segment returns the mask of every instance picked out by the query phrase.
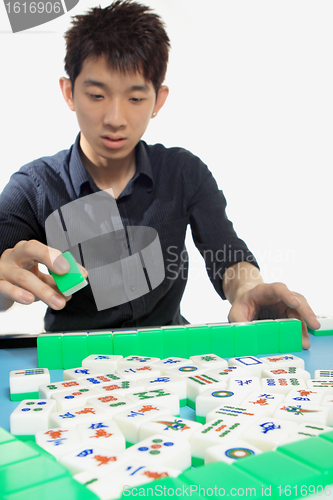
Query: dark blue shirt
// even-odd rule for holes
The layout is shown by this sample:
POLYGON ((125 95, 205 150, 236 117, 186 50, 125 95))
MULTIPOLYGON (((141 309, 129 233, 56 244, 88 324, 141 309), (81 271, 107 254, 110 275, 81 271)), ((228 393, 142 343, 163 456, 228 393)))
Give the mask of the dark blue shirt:
MULTIPOLYGON (((136 173, 116 200, 123 226, 149 226, 157 231, 161 244, 165 268, 165 277, 162 283, 148 293, 124 304, 100 311, 96 307, 90 285, 74 294, 63 310, 57 311, 48 308, 45 317, 45 330, 50 331, 65 331, 164 325, 181 324, 188 322, 180 315, 180 302, 186 285, 188 269, 188 258, 184 243, 187 226, 190 225, 194 242, 205 260, 209 277, 219 295, 225 300, 222 285, 223 272, 232 264, 241 261, 247 261, 258 267, 254 257, 243 241, 239 239, 226 215, 226 201, 211 173, 198 157, 181 148, 166 148, 160 144, 150 146, 141 140, 136 148, 136 173)), ((74 145, 68 150, 61 151, 53 156, 40 158, 24 166, 14 174, 0 196, 0 254, 20 241, 34 239, 46 244, 45 221, 50 214, 69 202, 100 191, 83 165, 80 155, 79 134, 74 145)))

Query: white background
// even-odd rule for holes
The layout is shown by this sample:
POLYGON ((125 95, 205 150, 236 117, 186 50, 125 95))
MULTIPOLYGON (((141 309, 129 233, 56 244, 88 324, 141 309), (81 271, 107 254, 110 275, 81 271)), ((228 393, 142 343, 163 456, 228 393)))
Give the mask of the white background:
MULTIPOLYGON (((258 259, 265 281, 284 281, 290 288, 303 294, 317 314, 333 314, 332 225, 333 203, 332 199, 333 59, 332 0, 322 0, 183 0, 141 0, 164 18, 172 46, 166 83, 170 88, 169 100, 156 119, 152 121, 144 137, 148 143, 162 142, 167 147, 182 146, 196 154, 209 166, 228 201, 227 213, 240 237, 245 240, 258 259)), ((20 33, 12 34, 3 3, 0 3, 1 111, 1 149, 0 192, 12 173, 31 160, 66 149, 74 142, 78 129, 75 114, 69 111, 62 97, 58 83, 59 77, 65 75, 63 68, 64 49, 63 32, 68 28, 71 15, 79 14, 96 5, 108 6, 109 1, 81 0, 74 9, 62 17, 42 26, 20 33)), ((190 254, 190 278, 182 303, 182 314, 193 323, 226 321, 229 305, 218 297, 206 275, 202 260, 195 248, 189 233, 187 243, 190 254)), ((37 331, 42 329, 43 303, 30 306, 15 306, 12 310, 0 314, 0 332, 37 331)))

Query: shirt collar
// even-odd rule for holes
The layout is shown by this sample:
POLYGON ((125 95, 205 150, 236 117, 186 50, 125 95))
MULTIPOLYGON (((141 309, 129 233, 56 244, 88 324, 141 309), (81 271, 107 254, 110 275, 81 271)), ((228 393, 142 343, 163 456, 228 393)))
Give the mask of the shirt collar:
MULTIPOLYGON (((75 193, 76 193, 77 197, 84 195, 90 194, 99 190, 89 173, 85 168, 80 157, 80 133, 79 133, 72 148, 72 151, 69 163, 70 174, 75 193)), ((147 150, 147 145, 144 141, 140 141, 136 147, 136 172, 133 178, 130 182, 134 182, 140 175, 146 176, 149 180, 150 185, 152 186, 154 181, 153 179, 152 170, 147 150)))

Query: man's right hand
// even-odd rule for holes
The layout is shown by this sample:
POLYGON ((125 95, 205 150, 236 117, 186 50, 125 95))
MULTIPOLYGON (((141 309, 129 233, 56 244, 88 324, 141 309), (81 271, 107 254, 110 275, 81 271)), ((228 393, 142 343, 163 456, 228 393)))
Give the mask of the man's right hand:
MULTIPOLYGON (((71 297, 65 297, 58 289, 51 275, 42 273, 38 267, 38 263, 43 264, 49 269, 58 274, 64 274, 69 271, 69 264, 60 251, 49 247, 35 240, 21 241, 12 248, 4 251, 0 259, 0 311, 8 309, 14 302, 25 304, 30 304, 37 300, 41 300, 50 307, 55 310, 59 310, 65 307, 66 303, 71 297)), ((82 266, 78 266, 86 278, 87 273, 82 266)))

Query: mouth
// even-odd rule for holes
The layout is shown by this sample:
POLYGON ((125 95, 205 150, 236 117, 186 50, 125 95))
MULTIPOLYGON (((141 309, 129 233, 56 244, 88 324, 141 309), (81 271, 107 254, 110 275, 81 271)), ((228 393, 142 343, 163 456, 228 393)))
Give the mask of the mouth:
POLYGON ((118 149, 122 147, 126 141, 126 138, 118 136, 113 136, 109 135, 107 136, 102 136, 101 138, 105 146, 110 149, 118 149))

